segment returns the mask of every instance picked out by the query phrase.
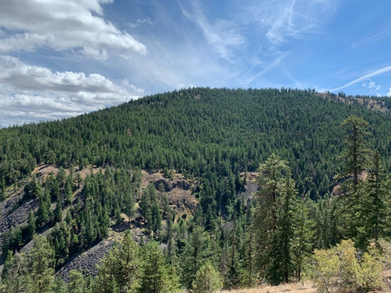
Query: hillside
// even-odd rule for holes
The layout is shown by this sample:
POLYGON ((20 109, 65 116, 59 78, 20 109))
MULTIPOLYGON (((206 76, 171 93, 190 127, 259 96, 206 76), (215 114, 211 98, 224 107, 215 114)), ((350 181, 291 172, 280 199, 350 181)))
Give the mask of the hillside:
MULTIPOLYGON (((276 283, 299 279, 306 257, 316 249, 327 249, 351 237, 362 250, 369 244, 371 229, 352 222, 344 196, 350 192, 351 173, 342 178, 336 177, 343 169, 347 138, 341 123, 353 114, 369 124, 362 140, 367 148, 379 152, 379 164, 384 166, 381 172, 389 173, 391 154, 391 121, 386 100, 320 94, 310 90, 274 89, 259 90, 192 88, 147 97, 111 108, 60 121, 9 127, 0 130, 0 179, 1 213, 0 228, 2 252, 1 264, 12 254, 34 251, 35 235, 44 235, 53 251, 53 272, 67 281, 69 272, 74 268, 94 277, 98 274, 97 263, 130 228, 134 240, 142 246, 156 241, 171 266, 180 272, 182 287, 191 288, 197 271, 208 259, 217 268, 226 289, 254 285, 257 279, 276 283), (305 251, 292 253, 292 272, 285 276, 280 271, 277 279, 255 272, 253 261, 259 256, 253 249, 263 241, 253 229, 254 225, 263 226, 261 214, 269 217, 267 226, 275 220, 274 228, 266 228, 272 231, 293 223, 302 223, 301 228, 291 226, 292 231, 312 231, 288 239, 306 238, 305 251), (273 206, 261 197, 268 187, 267 172, 259 170, 259 164, 275 164, 280 170, 268 181, 277 183, 277 198, 273 206), (288 209, 284 215, 284 198, 288 209)), ((370 190, 374 169, 360 168, 359 179, 365 190, 370 190)), ((390 230, 387 225, 382 235, 387 236, 390 230)), ((385 174, 384 187, 391 183, 385 174)))
POLYGON ((327 102, 314 92, 287 89, 241 90, 196 88, 157 95, 148 97, 115 107, 61 121, 33 124, 0 130, 1 147, 0 154, 1 161, 0 176, 8 185, 28 174, 38 165, 43 163, 54 164, 68 168, 72 165, 85 166, 89 164, 104 166, 109 165, 119 167, 147 169, 176 169, 180 173, 202 178, 210 170, 218 176, 226 176, 229 166, 235 175, 237 171, 253 171, 273 152, 278 154, 291 163, 300 192, 310 191, 312 197, 321 196, 329 191, 329 185, 336 170, 337 157, 340 153, 342 144, 339 123, 350 115, 360 116, 373 125, 371 143, 382 155, 389 154, 391 149, 389 120, 389 115, 379 115, 370 111, 359 103, 349 104, 340 103, 337 98, 327 102))

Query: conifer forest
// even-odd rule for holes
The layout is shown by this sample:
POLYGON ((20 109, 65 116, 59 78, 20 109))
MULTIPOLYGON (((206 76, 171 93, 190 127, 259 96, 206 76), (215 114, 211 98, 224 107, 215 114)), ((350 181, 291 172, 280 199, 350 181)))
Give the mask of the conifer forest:
POLYGON ((0 128, 0 213, 1 275, 0 292, 100 292, 104 293, 131 292, 153 293, 162 292, 218 292, 222 289, 252 288, 264 284, 275 285, 312 280, 319 292, 366 292, 389 289, 382 273, 391 268, 391 99, 365 96, 352 96, 286 88, 276 89, 232 89, 190 88, 146 97, 114 107, 67 119, 0 128))

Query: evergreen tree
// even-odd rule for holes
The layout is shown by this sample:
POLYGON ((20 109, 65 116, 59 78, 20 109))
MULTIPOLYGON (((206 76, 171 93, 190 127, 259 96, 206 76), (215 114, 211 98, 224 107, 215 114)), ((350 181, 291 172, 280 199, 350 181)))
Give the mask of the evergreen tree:
POLYGON ((342 163, 342 171, 336 178, 344 178, 352 176, 352 180, 347 179, 342 185, 344 188, 344 196, 339 198, 338 213, 339 223, 341 224, 340 229, 344 238, 357 239, 358 235, 361 234, 359 230, 361 221, 360 210, 360 203, 363 199, 363 194, 362 190, 364 183, 358 180, 358 175, 368 167, 368 156, 369 152, 365 138, 370 133, 367 131, 369 124, 364 120, 356 116, 351 116, 342 122, 341 126, 346 132, 345 145, 345 149, 341 157, 342 163))
POLYGON ((155 238, 158 239, 159 237, 159 233, 161 230, 161 225, 162 217, 160 209, 157 202, 155 201, 152 206, 152 229, 154 233, 155 238))
POLYGON ((33 211, 30 211, 28 220, 27 233, 27 238, 31 240, 34 236, 36 232, 36 220, 33 211))
POLYGON ((249 227, 248 231, 245 235, 245 243, 244 241, 245 253, 243 259, 243 284, 248 287, 252 287, 255 286, 257 273, 256 272, 255 258, 256 254, 255 247, 256 247, 254 239, 254 232, 252 227, 249 227))
POLYGON ((192 232, 187 239, 184 247, 183 252, 180 256, 181 280, 182 284, 189 290, 193 289, 192 288, 192 283, 195 278, 197 272, 206 261, 210 259, 211 255, 214 253, 211 249, 210 244, 210 239, 207 233, 203 231, 203 228, 195 226, 192 232))
POLYGON ((129 190, 130 191, 126 191, 125 198, 125 213, 128 217, 129 222, 131 218, 135 216, 134 205, 134 200, 132 192, 129 190))
POLYGON ((38 235, 34 239, 34 243, 32 248, 28 256, 28 266, 30 271, 28 276, 31 278, 31 282, 29 286, 31 292, 43 293, 44 292, 53 292, 54 286, 54 253, 46 237, 38 235))
POLYGON ((98 267, 98 274, 95 283, 95 292, 105 293, 109 293, 113 292, 113 287, 118 288, 118 292, 137 292, 139 287, 142 270, 141 271, 142 263, 139 257, 139 248, 137 244, 133 239, 129 231, 127 231, 121 243, 121 247, 114 246, 108 254, 102 259, 102 265, 98 267))
POLYGON ((257 195, 258 205, 254 217, 253 225, 256 232, 255 236, 258 247, 257 248, 257 263, 258 269, 264 277, 269 274, 270 264, 271 266, 270 256, 276 243, 274 243, 277 231, 278 204, 279 205, 278 199, 282 192, 285 175, 288 169, 287 162, 282 160, 276 155, 272 154, 263 165, 262 163, 259 168, 260 174, 259 184, 261 188, 257 195))
POLYGON ((178 291, 179 287, 179 278, 175 275, 170 275, 174 272, 170 269, 166 263, 163 255, 158 246, 157 242, 150 241, 144 248, 143 269, 143 274, 141 278, 140 291, 142 293, 166 293, 174 292, 178 291))
MULTIPOLYGON (((73 201, 73 197, 72 182, 71 180, 67 179, 65 186, 65 195, 66 203, 70 205, 73 201)), ((70 178, 69 176, 68 178, 70 178)))
POLYGON ((80 272, 76 270, 72 270, 69 272, 68 279, 68 292, 71 293, 85 293, 87 288, 86 283, 85 276, 80 272))
POLYGON ((363 171, 367 166, 368 155, 369 151, 366 146, 366 142, 365 137, 369 134, 367 130, 369 124, 364 120, 356 116, 350 116, 341 123, 341 127, 347 132, 347 136, 345 140, 345 150, 341 157, 343 164, 342 171, 339 175, 340 178, 343 178, 347 176, 353 176, 353 190, 358 184, 358 177, 359 173, 363 171))
POLYGON ((54 293, 68 293, 67 286, 67 284, 63 281, 61 277, 56 277, 54 283, 54 293))
POLYGON ((39 205, 37 214, 37 218, 38 226, 41 227, 46 224, 50 220, 51 216, 50 205, 51 203, 49 191, 46 188, 45 192, 40 194, 39 201, 39 205))
POLYGON ((220 278, 218 273, 210 262, 206 262, 197 272, 195 278, 192 284, 193 288, 194 289, 190 292, 199 293, 213 293, 222 288, 220 278))
POLYGON ((34 180, 29 183, 25 185, 24 190, 24 199, 28 199, 37 198, 39 195, 41 190, 41 186, 34 180))
POLYGON ((272 155, 266 162, 260 166, 261 178, 260 182, 261 189, 258 195, 258 205, 253 224, 253 228, 256 232, 257 248, 257 259, 259 272, 270 282, 275 285, 285 282, 289 282, 296 271, 296 276, 300 278, 304 255, 310 251, 309 243, 311 243, 310 225, 305 207, 299 205, 297 199, 297 191, 295 187, 295 182, 291 177, 291 173, 290 169, 285 162, 281 160, 278 156, 272 155))
POLYGON ((289 171, 280 190, 280 196, 277 203, 277 228, 273 231, 273 235, 269 257, 270 265, 266 275, 267 279, 274 285, 277 285, 283 282, 288 283, 294 269, 292 251, 294 231, 294 217, 297 213, 296 192, 294 185, 294 181, 291 177, 289 171))
POLYGON ((5 192, 6 186, 5 179, 3 176, 0 180, 0 202, 4 200, 6 198, 6 194, 5 192))
POLYGON ((377 244, 380 238, 385 238, 389 236, 391 231, 391 226, 389 222, 390 209, 389 205, 391 197, 391 193, 387 186, 387 179, 383 168, 381 164, 381 159, 380 155, 376 150, 373 157, 372 167, 369 172, 367 181, 362 185, 362 189, 358 192, 361 192, 358 222, 358 234, 356 242, 356 245, 363 249, 368 246, 370 240, 374 240, 377 244))
POLYGON ((22 253, 13 255, 11 251, 7 256, 6 262, 5 262, 2 274, 2 282, 4 283, 5 287, 3 292, 12 293, 29 292, 31 279, 29 277, 29 268, 27 263, 25 254, 22 253))
POLYGON ((305 259, 309 257, 312 251, 314 244, 314 232, 315 222, 309 218, 308 209, 305 201, 302 201, 297 204, 297 208, 292 220, 293 230, 292 248, 291 246, 292 254, 292 261, 297 281, 301 281, 302 273, 304 269, 305 259))
POLYGON ((54 222, 61 222, 62 220, 62 197, 60 194, 57 199, 55 211, 54 209, 54 222))

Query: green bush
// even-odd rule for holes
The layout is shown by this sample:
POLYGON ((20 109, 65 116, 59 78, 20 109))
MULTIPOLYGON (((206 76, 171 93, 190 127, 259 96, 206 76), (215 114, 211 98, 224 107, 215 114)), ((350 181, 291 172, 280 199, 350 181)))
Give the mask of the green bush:
POLYGON ((367 252, 362 255, 356 249, 352 240, 344 240, 335 247, 328 250, 316 250, 314 254, 314 259, 313 276, 318 288, 318 293, 345 292, 367 292, 373 290, 381 289, 382 283, 381 273, 383 268, 382 256, 375 246, 370 246, 367 252))

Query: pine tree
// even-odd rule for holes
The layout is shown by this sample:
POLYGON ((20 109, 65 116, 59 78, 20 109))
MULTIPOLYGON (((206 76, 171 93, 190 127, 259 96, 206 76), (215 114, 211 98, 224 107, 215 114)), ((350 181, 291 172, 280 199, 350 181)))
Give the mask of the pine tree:
POLYGON ((128 217, 129 222, 131 218, 135 216, 134 205, 134 201, 133 194, 130 190, 126 192, 125 197, 125 213, 128 217))
POLYGON ((80 272, 76 270, 72 270, 69 272, 68 279, 68 292, 71 293, 85 293, 86 291, 86 283, 85 276, 80 272))
POLYGON ((272 154, 266 161, 265 163, 260 165, 259 169, 260 173, 259 184, 261 188, 259 192, 256 194, 258 201, 258 205, 254 215, 253 228, 256 232, 255 237, 257 245, 257 266, 261 274, 265 276, 269 274, 269 269, 271 264, 270 257, 274 246, 275 236, 277 228, 277 223, 278 207, 279 203, 278 199, 282 192, 285 175, 288 169, 287 162, 282 160, 277 155, 272 154))
POLYGON ((364 183, 358 180, 358 175, 368 167, 368 156, 370 152, 367 147, 367 144, 365 138, 370 134, 367 130, 369 125, 366 121, 361 118, 355 116, 351 116, 342 122, 341 126, 346 132, 345 145, 345 149, 341 156, 342 164, 342 169, 341 173, 337 175, 337 178, 342 178, 347 179, 342 185, 345 189, 344 195, 339 198, 340 203, 339 204, 338 217, 340 221, 342 234, 344 238, 356 239, 360 233, 360 203, 363 199, 362 187, 364 183), (346 178, 352 176, 352 181, 346 178))
POLYGON ((288 283, 293 271, 292 248, 292 244, 294 232, 293 230, 294 216, 297 212, 296 196, 297 192, 294 186, 294 180, 290 178, 290 173, 289 171, 284 180, 285 181, 281 188, 281 193, 277 205, 277 226, 273 233, 273 237, 271 245, 272 248, 269 253, 269 258, 270 266, 267 272, 266 276, 272 285, 277 285, 283 282, 288 283))
POLYGON ((51 201, 50 200, 50 195, 48 190, 46 189, 43 194, 41 192, 39 200, 39 206, 37 214, 37 222, 39 223, 38 226, 41 227, 46 224, 50 220, 51 216, 50 205, 51 201))
POLYGON ((0 181, 0 202, 4 200, 6 198, 6 194, 5 192, 6 186, 5 179, 3 176, 0 181))
MULTIPOLYGON (((61 277, 56 277, 54 283, 54 293, 68 293, 67 286, 67 284, 63 281, 61 277)), ((84 291, 83 293, 85 293, 84 291)))
POLYGON ((374 240, 377 244, 380 238, 390 236, 391 228, 389 221, 390 208, 389 204, 391 197, 391 193, 387 186, 387 181, 385 173, 381 163, 381 158, 379 153, 375 150, 373 158, 372 167, 369 172, 367 181, 362 185, 362 189, 358 192, 362 193, 360 200, 358 223, 358 234, 356 243, 360 248, 365 249, 368 245, 369 240, 374 240))
POLYGON ((296 271, 296 276, 300 278, 304 255, 310 251, 309 243, 311 243, 311 234, 309 230, 311 226, 308 221, 307 212, 304 207, 298 204, 295 182, 291 177, 291 172, 286 162, 281 160, 278 156, 272 155, 266 162, 260 166, 261 177, 260 181, 261 189, 258 195, 258 206, 255 213, 253 224, 253 228, 256 233, 256 239, 258 246, 256 249, 258 268, 261 275, 274 285, 284 282, 289 282, 296 271))
POLYGON ((179 280, 177 276, 172 276, 173 271, 169 269, 168 265, 166 263, 163 255, 158 246, 157 242, 150 241, 144 248, 143 270, 143 274, 141 279, 140 292, 143 293, 165 293, 176 292, 179 288, 179 280))
POLYGON ((255 247, 254 234, 253 227, 249 227, 247 232, 245 235, 245 240, 244 244, 245 252, 243 264, 243 284, 248 287, 252 287, 255 285, 256 281, 256 273, 255 258, 256 254, 255 247))
POLYGON ((30 271, 28 275, 31 279, 30 288, 30 292, 35 292, 39 293, 48 292, 53 292, 54 286, 54 276, 53 278, 54 270, 54 253, 46 237, 38 235, 34 239, 34 244, 28 256, 28 263, 30 271))
POLYGON ((159 237, 159 233, 161 230, 161 225, 162 217, 160 209, 157 202, 155 201, 152 206, 152 229, 154 233, 155 238, 158 239, 159 237))
POLYGON ((137 292, 140 282, 142 262, 139 257, 139 248, 137 244, 133 239, 129 231, 127 231, 122 241, 120 249, 115 245, 108 254, 104 258, 102 261, 102 265, 98 267, 98 274, 95 283, 95 292, 106 293, 111 293, 113 283, 119 290, 119 292, 137 292))
POLYGON ((60 194, 57 198, 56 207, 54 211, 54 222, 61 222, 62 220, 62 197, 60 194))
POLYGON ((155 190, 153 185, 150 183, 147 188, 143 193, 140 203, 141 213, 144 219, 147 223, 147 226, 150 230, 152 226, 152 198, 153 194, 156 194, 156 190, 155 190))
POLYGON ((368 134, 367 129, 369 124, 364 120, 356 116, 350 116, 345 120, 341 123, 341 127, 347 132, 347 136, 345 140, 346 149, 344 153, 342 154, 341 159, 343 163, 342 171, 338 177, 343 178, 347 176, 353 176, 353 189, 355 192, 355 189, 358 184, 358 177, 359 173, 363 171, 367 167, 368 155, 369 151, 366 146, 365 138, 368 134))
POLYGON ((30 211, 28 220, 27 237, 29 239, 33 239, 34 236, 36 232, 36 220, 33 211, 30 211))
POLYGON ((29 199, 36 198, 39 196, 41 189, 40 185, 34 180, 25 185, 24 190, 24 199, 29 199))
POLYGON ((31 281, 28 275, 29 273, 28 271, 29 267, 26 260, 26 256, 24 253, 18 254, 13 255, 11 251, 7 256, 6 262, 5 262, 2 274, 2 281, 4 284, 5 289, 4 292, 10 293, 29 292, 29 288, 31 281))
POLYGON ((191 234, 187 238, 183 252, 180 256, 181 280, 182 284, 188 289, 192 289, 192 283, 195 278, 197 272, 200 268, 206 261, 210 259, 211 255, 214 253, 211 249, 210 244, 210 239, 207 233, 203 231, 203 228, 195 226, 191 234))
POLYGON ((66 203, 70 205, 72 204, 73 200, 73 198, 72 183, 73 182, 68 179, 66 182, 65 187, 65 195, 66 203))
POLYGON ((305 261, 311 254, 314 243, 314 232, 315 222, 309 218, 307 205, 305 201, 302 201, 297 204, 297 208, 292 220, 293 227, 293 236, 291 249, 292 253, 292 259, 293 267, 296 273, 295 275, 297 279, 297 281, 301 281, 302 274, 304 267, 305 261))
POLYGON ((221 284, 220 278, 218 273, 211 263, 207 261, 197 272, 195 278, 192 284, 193 290, 190 292, 199 293, 213 293, 222 287, 221 284))

